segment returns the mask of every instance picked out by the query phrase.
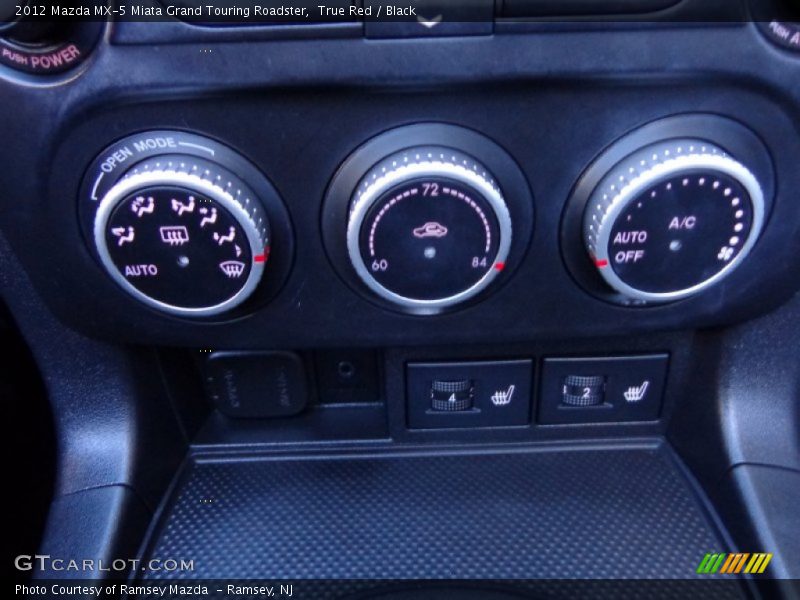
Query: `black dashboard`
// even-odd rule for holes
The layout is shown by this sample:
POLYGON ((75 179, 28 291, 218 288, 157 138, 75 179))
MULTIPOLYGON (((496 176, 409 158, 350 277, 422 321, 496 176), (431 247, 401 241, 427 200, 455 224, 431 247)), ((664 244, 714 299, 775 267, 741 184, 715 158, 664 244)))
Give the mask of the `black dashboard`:
MULTIPOLYGON (((24 3, 0 28, 0 188, 0 220, 7 257, 21 275, 6 282, 3 296, 44 371, 62 372, 51 341, 77 335, 69 345, 94 369, 111 372, 136 408, 118 426, 132 436, 118 451, 121 463, 96 469, 88 455, 59 460, 86 466, 78 482, 61 480, 62 494, 103 484, 143 486, 146 503, 186 520, 185 495, 159 500, 177 466, 143 476, 143 466, 177 441, 139 425, 163 409, 142 407, 149 352, 155 351, 154 377, 173 400, 189 456, 261 454, 382 445, 389 452, 527 444, 657 443, 664 466, 679 454, 715 502, 725 493, 710 491, 736 461, 717 402, 754 375, 725 354, 752 346, 746 328, 761 321, 785 347, 775 355, 774 380, 795 381, 796 295, 800 286, 800 27, 781 12, 794 7, 787 3, 649 0, 641 3, 531 0, 390 3, 367 0, 361 4, 293 2, 281 8, 250 3, 88 3, 83 18, 24 3), (25 317, 34 301, 44 320, 25 317), (379 16, 391 3, 411 7, 379 16)), ((740 461, 800 468, 796 452, 770 458, 755 445, 739 454, 740 461)), ((56 435, 68 449, 86 427, 68 418, 56 435)), ((151 554, 172 530, 155 528, 139 552, 151 554)), ((786 540, 780 573, 798 575, 786 540)), ((797 423, 789 399, 776 404, 781 419, 797 423)), ((721 512, 726 519, 751 506, 746 500, 721 512)), ((225 567, 212 561, 206 576, 219 577, 225 567)), ((169 541, 190 551, 198 540, 169 541)), ((738 542, 752 534, 731 528, 738 542)), ((599 468, 577 464, 577 474, 599 468)))
MULTIPOLYGON (((630 26, 615 31, 550 31, 540 34, 379 40, 343 39, 261 42, 266 48, 257 54, 243 32, 241 43, 106 44, 61 85, 29 80, 25 86, 10 83, 5 93, 15 110, 8 113, 8 218, 18 220, 9 235, 37 285, 60 316, 92 334, 131 341, 206 346, 210 330, 216 346, 315 347, 321 333, 333 344, 376 345, 401 335, 404 343, 424 344, 433 335, 440 344, 469 337, 474 343, 716 325, 760 313, 796 292, 797 219, 790 199, 798 184, 794 158, 799 150, 791 99, 795 56, 773 46, 751 23, 723 23, 714 28, 630 26), (660 174, 671 153, 692 155, 685 164, 666 165, 678 186, 684 175, 728 172, 718 203, 733 188, 743 199, 718 232, 703 229, 723 208, 692 206, 693 191, 671 199, 671 215, 645 214, 634 228, 623 228, 619 217, 596 208, 614 171, 636 166, 629 180, 660 174), (138 192, 166 188, 197 174, 226 179, 214 190, 199 182, 207 197, 235 188, 224 222, 202 241, 166 244, 153 228, 126 249, 124 236, 110 239, 139 220, 135 212, 115 209, 138 192), (391 196, 419 183, 444 187, 480 203, 457 213, 458 197, 439 214, 409 205, 382 216, 391 196), (371 169, 385 169, 383 162, 407 161, 400 173, 378 189, 367 189, 368 202, 356 202, 371 169), (249 242, 213 256, 210 236, 231 234, 249 242), (640 242, 626 237, 667 218, 684 219, 640 242), (413 176, 407 162, 421 151, 432 168, 413 176), (618 238, 595 245, 592 219, 618 238), (405 230, 444 222, 444 237, 405 230), (424 258, 424 248, 455 253, 445 259, 424 258), (728 156, 726 166, 707 166, 704 157, 728 156), (199 256, 182 268, 176 261, 183 250, 199 256), (446 227, 464 228, 465 239, 446 237, 446 227), (461 180, 464 164, 484 181, 461 180), (217 268, 228 257, 239 275, 217 268), (601 56, 595 39, 611 40, 601 56), (136 175, 138 184, 113 188, 136 175), (94 227, 105 227, 109 245, 94 227)), ((180 221, 198 213, 165 209, 150 220, 181 228, 180 221)), ((653 190, 629 189, 612 212, 653 190)))

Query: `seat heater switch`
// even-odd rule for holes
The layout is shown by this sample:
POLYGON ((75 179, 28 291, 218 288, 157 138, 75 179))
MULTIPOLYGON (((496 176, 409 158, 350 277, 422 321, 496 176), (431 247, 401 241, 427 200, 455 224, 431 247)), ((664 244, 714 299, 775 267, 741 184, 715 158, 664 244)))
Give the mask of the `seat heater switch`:
POLYGON ((425 363, 411 363, 407 365, 406 386, 409 429, 430 429, 510 427, 526 426, 530 420, 533 366, 530 360, 425 363))
POLYGON ((431 385, 431 409, 437 411, 462 411, 471 410, 473 403, 473 386, 471 380, 444 381, 434 380, 431 385))
POLYGON ((562 424, 654 421, 659 418, 667 377, 669 357, 666 353, 653 355, 561 358, 544 358, 538 404, 538 422, 542 424, 562 424))
POLYGON ((563 381, 561 403, 568 406, 580 407, 595 406, 603 404, 604 400, 605 377, 601 375, 593 376, 569 375, 563 381))

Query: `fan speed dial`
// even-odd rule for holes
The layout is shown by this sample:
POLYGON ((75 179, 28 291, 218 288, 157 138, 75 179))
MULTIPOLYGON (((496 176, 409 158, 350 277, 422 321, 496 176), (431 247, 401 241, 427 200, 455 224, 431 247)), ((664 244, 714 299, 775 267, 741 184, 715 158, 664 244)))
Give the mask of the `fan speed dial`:
POLYGON ((635 152, 620 162, 603 178, 590 197, 584 217, 584 242, 597 269, 608 285, 631 302, 647 303, 672 301, 697 294, 730 274, 748 254, 758 238, 764 219, 764 196, 759 182, 747 167, 715 145, 696 139, 680 139, 657 143, 635 152))

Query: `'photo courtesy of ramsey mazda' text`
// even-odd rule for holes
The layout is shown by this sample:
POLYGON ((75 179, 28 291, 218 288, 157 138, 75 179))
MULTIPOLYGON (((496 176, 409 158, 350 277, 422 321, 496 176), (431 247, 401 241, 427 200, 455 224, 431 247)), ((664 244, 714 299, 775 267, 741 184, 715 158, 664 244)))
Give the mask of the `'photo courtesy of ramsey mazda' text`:
POLYGON ((6 429, 5 591, 25 599, 565 600, 800 600, 800 0, 0 0, 0 391, 6 429))

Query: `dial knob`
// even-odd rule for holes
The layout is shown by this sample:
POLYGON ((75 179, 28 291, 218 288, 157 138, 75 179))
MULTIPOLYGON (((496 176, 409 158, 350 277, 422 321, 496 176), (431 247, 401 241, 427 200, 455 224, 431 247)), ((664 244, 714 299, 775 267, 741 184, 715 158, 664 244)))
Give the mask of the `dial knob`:
POLYGON ((123 175, 101 198, 94 217, 93 232, 95 245, 103 265, 115 281, 132 295, 148 305, 168 313, 186 316, 211 316, 230 310, 245 301, 257 287, 269 255, 269 226, 263 208, 255 194, 244 181, 220 165, 197 157, 176 155, 159 157, 143 161, 123 175))
POLYGON ((359 182, 351 200, 347 236, 347 247, 351 263, 366 286, 380 297, 402 307, 423 313, 436 311, 462 302, 477 295, 493 281, 504 267, 511 243, 511 219, 502 192, 487 169, 471 156, 445 147, 430 146, 412 148, 393 154, 376 164, 359 182))
POLYGON ((677 139, 657 143, 636 151, 617 163, 599 183, 590 197, 584 217, 583 234, 585 245, 600 274, 608 284, 630 302, 667 302, 696 294, 726 277, 740 264, 756 242, 764 221, 764 196, 760 184, 748 168, 713 144, 697 139, 677 139))

